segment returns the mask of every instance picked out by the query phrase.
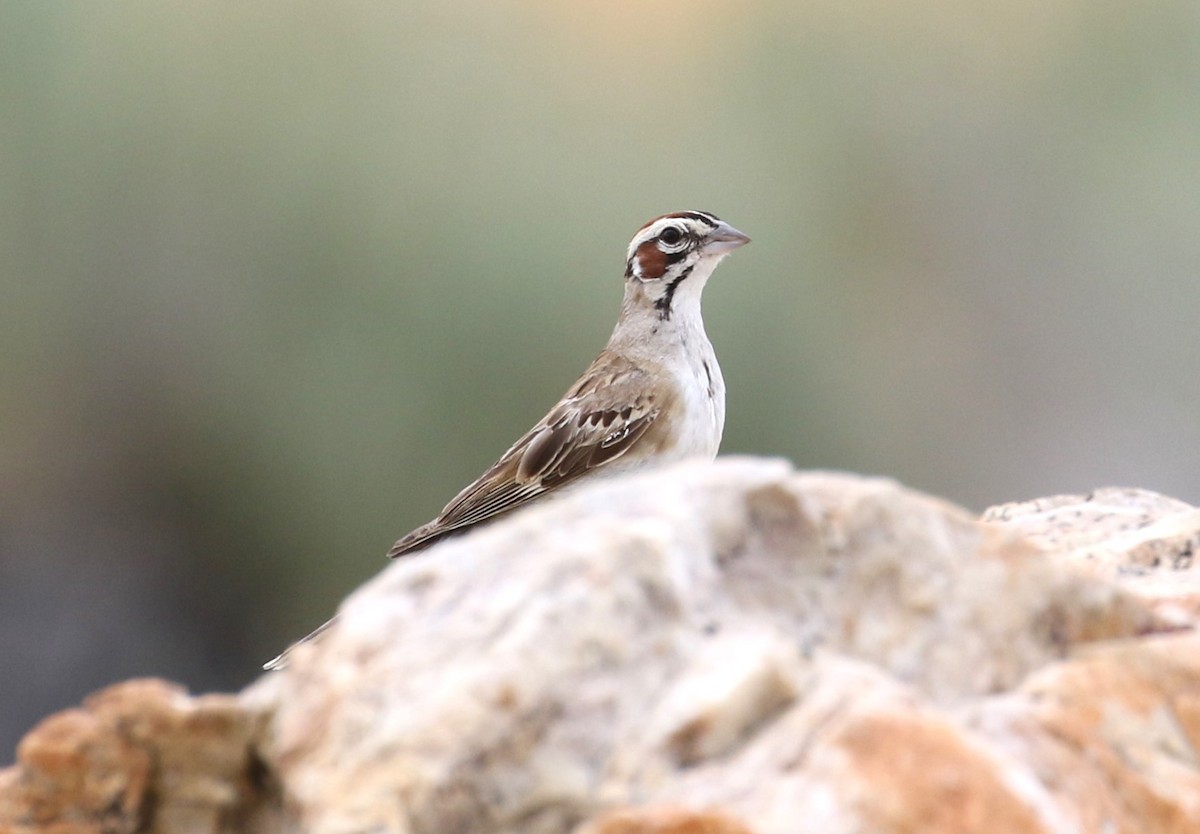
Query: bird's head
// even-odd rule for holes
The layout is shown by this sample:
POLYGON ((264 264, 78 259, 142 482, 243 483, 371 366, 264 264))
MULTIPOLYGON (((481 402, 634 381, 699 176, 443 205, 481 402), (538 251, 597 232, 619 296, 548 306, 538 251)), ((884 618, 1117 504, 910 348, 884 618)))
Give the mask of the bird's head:
POLYGON ((749 242, 750 238, 710 213, 699 211, 686 211, 664 215, 648 222, 635 234, 629 245, 625 273, 629 290, 645 296, 663 319, 670 318, 673 301, 686 286, 688 295, 699 299, 700 291, 720 260, 737 248, 749 242))

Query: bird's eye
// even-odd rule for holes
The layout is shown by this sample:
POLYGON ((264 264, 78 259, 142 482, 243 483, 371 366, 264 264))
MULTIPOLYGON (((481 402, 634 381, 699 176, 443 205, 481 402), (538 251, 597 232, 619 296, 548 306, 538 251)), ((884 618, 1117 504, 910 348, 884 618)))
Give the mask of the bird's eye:
POLYGON ((659 240, 663 243, 669 246, 673 246, 679 243, 683 237, 682 231, 677 226, 668 226, 659 234, 659 240))

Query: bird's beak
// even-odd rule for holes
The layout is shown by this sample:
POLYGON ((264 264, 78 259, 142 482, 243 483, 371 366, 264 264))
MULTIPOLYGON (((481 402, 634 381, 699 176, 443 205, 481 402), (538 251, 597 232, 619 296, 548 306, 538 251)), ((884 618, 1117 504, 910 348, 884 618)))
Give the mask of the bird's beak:
POLYGON ((706 236, 703 248, 704 254, 724 254, 732 251, 750 242, 749 237, 724 221, 719 221, 717 228, 706 236))

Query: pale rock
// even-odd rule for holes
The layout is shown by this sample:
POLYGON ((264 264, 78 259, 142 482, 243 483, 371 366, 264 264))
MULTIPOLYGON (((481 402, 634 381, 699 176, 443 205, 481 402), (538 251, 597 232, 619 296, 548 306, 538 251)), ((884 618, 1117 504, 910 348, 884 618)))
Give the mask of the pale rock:
MULTIPOLYGON (((1065 656, 1080 642, 1128 637, 1153 629, 1154 616, 1117 585, 1054 564, 1024 538, 886 480, 827 473, 794 473, 784 463, 726 458, 715 465, 697 463, 595 485, 396 564, 346 602, 336 627, 251 696, 275 716, 264 755, 277 765, 294 818, 311 831, 559 832, 614 807, 665 802, 693 807, 708 797, 741 812, 753 831, 792 831, 797 806, 819 813, 822 831, 850 830, 900 746, 867 743, 867 738, 923 739, 952 772, 987 756, 965 740, 950 711, 971 699, 1012 689, 1033 671, 1065 656)), ((997 786, 978 807, 989 814, 1012 797, 997 786)), ((936 763, 913 758, 913 776, 936 763)))
POLYGON ((1122 587, 1150 602, 1163 623, 1192 628, 1200 621, 1200 562, 1195 556, 1200 549, 1200 510, 1180 501, 1144 489, 1104 488, 1085 495, 1063 495, 995 506, 984 512, 983 521, 1013 529, 1060 561, 1067 559, 1100 576, 1119 579, 1122 587))
POLYGON ((1182 834, 1200 830, 1200 653, 1188 555, 1200 529, 1195 509, 1149 492, 1123 490, 995 508, 983 519, 887 480, 832 473, 797 473, 780 460, 720 459, 595 483, 391 565, 344 603, 335 626, 239 696, 189 698, 160 684, 130 683, 46 721, 23 742, 16 767, 0 775, 0 832, 311 832, 315 834, 795 834, 951 834, 1182 834))

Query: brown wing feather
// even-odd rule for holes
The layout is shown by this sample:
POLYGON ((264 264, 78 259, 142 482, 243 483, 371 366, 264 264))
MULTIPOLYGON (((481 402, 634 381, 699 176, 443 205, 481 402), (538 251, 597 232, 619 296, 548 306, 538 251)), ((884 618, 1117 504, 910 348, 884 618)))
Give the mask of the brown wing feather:
POLYGON ((419 549, 446 535, 492 519, 535 500, 548 491, 619 459, 648 431, 663 408, 650 391, 649 375, 628 361, 610 355, 598 358, 562 401, 532 429, 516 442, 487 472, 448 503, 437 518, 401 538, 388 553, 393 558, 419 549))

